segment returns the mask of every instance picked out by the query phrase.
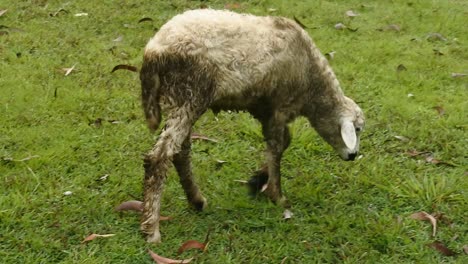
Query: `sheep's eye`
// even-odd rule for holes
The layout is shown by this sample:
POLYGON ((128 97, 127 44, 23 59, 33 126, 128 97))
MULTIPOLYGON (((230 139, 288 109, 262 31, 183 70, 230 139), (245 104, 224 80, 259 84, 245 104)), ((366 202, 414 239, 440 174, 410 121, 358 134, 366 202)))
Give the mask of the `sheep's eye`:
POLYGON ((356 127, 355 130, 357 132, 361 132, 362 128, 358 127, 356 127))

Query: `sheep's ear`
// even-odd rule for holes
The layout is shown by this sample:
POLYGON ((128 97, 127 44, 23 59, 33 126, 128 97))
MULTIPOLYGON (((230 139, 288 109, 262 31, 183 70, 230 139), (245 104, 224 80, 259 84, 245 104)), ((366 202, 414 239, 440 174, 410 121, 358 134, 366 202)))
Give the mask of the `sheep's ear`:
POLYGON ((357 138, 355 130, 355 128, 352 122, 346 121, 342 123, 341 128, 341 135, 344 142, 346 146, 350 149, 354 149, 356 146, 357 138))

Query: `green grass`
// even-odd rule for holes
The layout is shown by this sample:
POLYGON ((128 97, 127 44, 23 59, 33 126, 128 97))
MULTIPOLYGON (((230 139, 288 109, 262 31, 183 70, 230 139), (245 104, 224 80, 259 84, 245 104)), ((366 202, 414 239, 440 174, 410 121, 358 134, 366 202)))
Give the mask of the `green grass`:
MULTIPOLYGON (((142 155, 150 149, 156 137, 147 130, 140 107, 138 75, 127 71, 109 72, 117 64, 140 65, 144 46, 155 30, 176 13, 200 6, 199 1, 23 1, 3 0, 0 9, 9 9, 0 19, 0 130, 0 263, 151 263, 147 248, 167 257, 177 258, 177 249, 183 241, 193 239, 203 241, 208 229, 212 228, 209 249, 196 257, 195 263, 363 263, 468 263, 461 247, 468 244, 468 199, 466 122, 468 77, 453 78, 450 73, 468 73, 468 29, 466 25, 467 1, 426 0, 361 1, 355 0, 315 1, 244 1, 239 10, 261 15, 272 14, 299 18, 323 53, 337 51, 331 63, 346 93, 360 103, 367 116, 367 126, 362 138, 362 158, 354 162, 343 162, 308 125, 305 119, 299 119, 290 126, 293 137, 292 144, 285 154, 282 167, 283 187, 293 206, 294 217, 288 222, 281 219, 282 210, 263 199, 249 199, 244 186, 234 180, 247 179, 263 162, 263 144, 259 126, 248 114, 222 113, 216 117, 211 113, 204 115, 196 125, 196 132, 217 139, 219 143, 195 141, 193 147, 194 171, 209 202, 206 212, 196 213, 188 208, 176 175, 172 169, 164 193, 161 212, 174 218, 161 224, 163 244, 147 245, 139 232, 139 216, 133 213, 116 213, 113 208, 123 201, 142 198, 142 155), (419 211, 444 214, 450 222, 440 220, 436 237, 431 237, 431 224, 410 219, 409 215, 419 211), (447 258, 426 245, 437 239, 460 255, 447 258), (411 157, 405 153, 412 150, 427 151, 450 165, 426 163, 423 156, 411 157), (91 233, 117 235, 81 244, 82 240, 91 233), (428 33, 441 33, 446 40, 427 40, 428 33), (336 30, 333 26, 340 22, 358 31, 336 30), (390 24, 397 24, 401 31, 379 30, 390 24), (343 13, 351 9, 360 15, 351 20, 343 13), (68 77, 60 69, 76 65, 68 77), (138 23, 142 17, 151 17, 154 21, 138 23), (439 115, 434 106, 441 106, 446 113, 439 115), (405 136, 409 141, 400 141, 394 136, 405 136), (229 161, 221 166, 217 164, 216 159, 229 161), (103 119, 100 126, 93 123, 97 118, 103 119), (396 71, 401 63, 407 70, 396 71), (112 41, 121 35, 122 42, 112 41), (66 11, 50 16, 62 8, 66 11), (73 16, 85 12, 88 16, 73 16)), ((203 1, 212 8, 224 8, 224 1, 203 1)), ((187 252, 180 257, 189 257, 194 252, 187 252)))

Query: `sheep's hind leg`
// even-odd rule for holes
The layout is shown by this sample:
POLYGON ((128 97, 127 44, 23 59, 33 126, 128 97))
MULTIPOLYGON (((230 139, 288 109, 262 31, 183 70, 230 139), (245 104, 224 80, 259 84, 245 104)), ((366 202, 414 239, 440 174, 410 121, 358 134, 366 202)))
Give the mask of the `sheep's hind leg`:
POLYGON ((267 184, 264 193, 275 203, 285 207, 291 207, 285 196, 284 197, 281 190, 280 171, 280 166, 282 155, 289 145, 290 141, 290 135, 286 123, 281 120, 271 118, 271 120, 262 122, 262 127, 267 146, 266 155, 266 165, 260 170, 255 175, 250 181, 251 192, 257 191, 263 188, 264 184, 267 184))
POLYGON ((180 179, 180 182, 186 194, 188 200, 191 205, 197 210, 201 211, 207 206, 207 202, 199 190, 199 189, 193 178, 192 170, 191 165, 191 154, 190 156, 191 149, 191 145, 190 134, 183 142, 181 151, 174 156, 173 163, 176 169, 180 179))
POLYGON ((144 180, 144 206, 141 223, 141 228, 142 232, 148 235, 147 241, 158 243, 161 239, 159 228, 160 206, 162 191, 168 168, 175 154, 179 152, 184 141, 190 135, 190 131, 196 117, 192 113, 189 108, 180 108, 169 115, 167 120, 166 125, 153 149, 147 154, 144 160, 145 175, 144 180))

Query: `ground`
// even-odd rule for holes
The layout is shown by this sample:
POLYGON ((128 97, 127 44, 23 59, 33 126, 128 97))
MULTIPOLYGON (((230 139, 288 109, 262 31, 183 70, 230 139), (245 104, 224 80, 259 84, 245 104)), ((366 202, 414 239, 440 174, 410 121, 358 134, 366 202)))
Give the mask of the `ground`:
POLYGON ((0 258, 2 263, 151 263, 147 249, 170 258, 183 258, 196 255, 195 263, 468 263, 462 247, 468 243, 466 131, 467 117, 468 57, 467 2, 412 0, 374 1, 343 0, 327 1, 282 1, 266 0, 230 2, 224 1, 23 1, 3 0, 0 7, 0 36, 0 258), (210 205, 204 213, 195 213, 188 206, 173 169, 163 195, 162 214, 173 218, 161 224, 163 244, 148 245, 139 233, 139 215, 134 212, 115 212, 113 208, 125 200, 142 200, 142 157, 151 147, 157 135, 148 132, 140 105, 140 87, 137 73, 125 70, 111 71, 118 63, 140 67, 144 45, 160 26, 176 13, 202 6, 230 9, 261 15, 279 15, 296 19, 302 23, 323 53, 327 53, 346 94, 357 101, 366 113, 367 125, 361 139, 361 157, 355 162, 343 162, 309 126, 305 119, 299 119, 290 125, 293 142, 284 157, 282 169, 284 191, 292 204, 293 217, 287 221, 282 218, 282 209, 261 198, 253 199, 239 180, 247 180, 263 162, 263 144, 259 124, 246 113, 205 114, 196 125, 195 132, 218 141, 193 140, 194 173, 210 205), (210 228, 210 242, 205 253, 189 251, 178 257, 176 251, 183 241, 193 239, 202 241, 210 228), (422 211, 435 214, 439 220, 434 238, 431 223, 412 219, 411 214, 422 211), (458 256, 445 256, 428 245, 437 240, 455 252, 458 256), (116 235, 82 243, 83 239, 92 233, 116 235))

